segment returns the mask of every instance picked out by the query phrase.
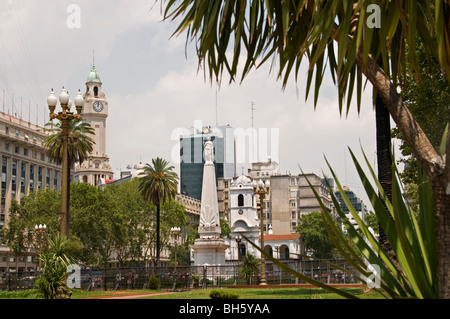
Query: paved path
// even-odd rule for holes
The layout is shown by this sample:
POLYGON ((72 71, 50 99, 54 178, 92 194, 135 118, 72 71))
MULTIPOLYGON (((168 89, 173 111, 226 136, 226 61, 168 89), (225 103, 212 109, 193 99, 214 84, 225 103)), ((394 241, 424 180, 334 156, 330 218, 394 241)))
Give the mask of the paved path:
POLYGON ((131 294, 112 296, 99 297, 87 298, 82 298, 85 299, 132 299, 141 298, 154 295, 157 295, 170 294, 174 292, 162 292, 160 293, 154 293, 136 294, 131 294))

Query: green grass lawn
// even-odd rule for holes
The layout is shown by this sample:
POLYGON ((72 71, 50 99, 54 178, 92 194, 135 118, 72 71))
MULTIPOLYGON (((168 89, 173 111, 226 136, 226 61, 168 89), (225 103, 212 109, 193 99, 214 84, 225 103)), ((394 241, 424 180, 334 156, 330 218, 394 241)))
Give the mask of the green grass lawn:
MULTIPOLYGON (((223 288, 226 290, 239 294, 239 299, 345 299, 338 295, 319 288, 281 288, 223 288)), ((164 291, 156 290, 135 290, 113 291, 88 291, 74 290, 71 299, 79 299, 100 298, 130 295, 136 295, 152 293, 160 293, 164 291)), ((217 288, 203 289, 163 294, 156 294, 152 296, 147 296, 142 299, 210 299, 209 295, 211 291, 217 288)), ((35 299, 40 298, 35 290, 23 290, 25 291, 10 292, 6 291, 0 292, 0 299, 35 299)), ((363 299, 383 299, 384 297, 376 291, 372 290, 368 292, 364 292, 361 288, 341 288, 346 292, 354 294, 363 299)))
MULTIPOLYGON (((345 299, 336 293, 331 293, 323 289, 315 288, 310 289, 308 288, 260 288, 262 289, 254 288, 225 288, 225 290, 239 294, 239 299, 345 299)), ((196 290, 151 296, 144 297, 143 299, 210 299, 209 294, 213 289, 207 289, 203 290, 196 290)), ((382 295, 377 292, 372 290, 365 293, 359 288, 343 288, 344 291, 354 294, 363 299, 385 299, 382 295)))

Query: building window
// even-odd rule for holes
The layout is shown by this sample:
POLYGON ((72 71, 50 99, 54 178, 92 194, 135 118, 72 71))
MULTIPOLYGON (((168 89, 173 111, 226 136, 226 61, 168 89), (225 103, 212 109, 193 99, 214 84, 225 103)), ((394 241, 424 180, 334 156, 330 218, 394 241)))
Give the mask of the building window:
POLYGON ((49 188, 50 186, 50 169, 47 169, 46 172, 46 187, 49 188))
POLYGON ((54 189, 55 190, 57 190, 58 180, 58 172, 56 171, 55 170, 53 175, 54 179, 53 181, 54 189))
POLYGON ((30 192, 33 192, 34 190, 34 165, 32 164, 30 164, 29 177, 30 192))
POLYGON ((21 180, 20 193, 21 197, 25 195, 25 185, 26 167, 26 163, 21 162, 21 180))
POLYGON ((12 170, 11 187, 11 198, 13 198, 14 200, 16 193, 17 185, 16 181, 17 177, 17 162, 15 159, 12 164, 12 170))
POLYGON ((17 146, 15 146, 15 153, 19 154, 18 153, 20 152, 20 148, 17 146))
POLYGON ((240 207, 244 206, 244 198, 243 194, 239 194, 238 197, 238 206, 240 207))
POLYGON ((24 156, 28 156, 28 149, 26 148, 24 148, 24 156))
POLYGON ((43 177, 42 172, 43 174, 42 170, 43 172, 43 167, 38 167, 38 189, 42 189, 42 185, 43 177))
POLYGON ((98 88, 96 85, 94 88, 94 96, 97 97, 98 95, 98 88))

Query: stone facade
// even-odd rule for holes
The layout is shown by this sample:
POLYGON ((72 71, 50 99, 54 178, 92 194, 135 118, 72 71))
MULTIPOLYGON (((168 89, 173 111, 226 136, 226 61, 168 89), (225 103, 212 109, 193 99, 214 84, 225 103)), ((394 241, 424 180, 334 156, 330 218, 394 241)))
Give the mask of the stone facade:
POLYGON ((93 185, 97 185, 104 184, 106 179, 113 179, 114 173, 109 163, 109 159, 106 153, 106 120, 108 116, 109 106, 102 88, 102 83, 94 65, 86 82, 86 93, 83 95, 85 102, 82 113, 83 115, 83 120, 90 124, 95 131, 95 133, 92 137, 96 143, 93 146, 93 150, 86 161, 81 164, 76 166, 74 176, 75 180, 93 185))

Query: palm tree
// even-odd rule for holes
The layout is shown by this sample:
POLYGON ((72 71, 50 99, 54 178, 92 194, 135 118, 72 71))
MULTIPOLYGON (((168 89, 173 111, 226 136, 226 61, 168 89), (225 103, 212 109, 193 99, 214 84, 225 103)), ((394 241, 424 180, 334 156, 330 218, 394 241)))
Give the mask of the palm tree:
MULTIPOLYGON (((69 130, 67 140, 68 163, 67 168, 67 176, 70 176, 70 170, 72 165, 76 163, 81 163, 88 158, 89 154, 93 151, 93 147, 94 141, 90 135, 94 135, 95 131, 88 123, 78 119, 74 119, 69 122, 69 130)), ((46 126, 51 128, 46 129, 47 131, 52 133, 45 138, 44 145, 47 149, 47 155, 57 163, 61 165, 63 157, 63 149, 61 133, 62 132, 61 121, 55 124, 51 122, 46 124, 46 126)), ((67 190, 68 190, 66 198, 67 226, 68 228, 69 218, 70 194, 70 177, 67 180, 67 190)))
MULTIPOLYGON (((93 150, 94 141, 90 135, 94 135, 95 131, 89 123, 76 119, 72 119, 69 124, 68 149, 69 165, 77 163, 81 163, 87 159, 89 155, 93 150)), ((48 149, 47 155, 59 164, 61 163, 63 155, 63 148, 60 134, 61 132, 61 123, 47 123, 46 126, 51 128, 46 129, 47 131, 53 133, 47 137, 44 142, 44 146, 48 149)))
POLYGON ((432 186, 435 203, 437 233, 439 246, 439 298, 450 298, 450 221, 450 164, 444 158, 450 158, 450 136, 447 140, 446 154, 441 154, 434 148, 398 92, 398 88, 405 86, 403 73, 407 72, 419 80, 419 65, 416 53, 407 47, 414 47, 417 41, 422 42, 426 58, 435 57, 446 76, 450 77, 450 0, 434 0, 400 1, 380 0, 374 5, 371 0, 338 0, 330 1, 308 0, 295 1, 263 0, 246 1, 216 0, 176 0, 165 2, 164 19, 179 19, 175 34, 187 33, 187 40, 195 41, 199 63, 205 65, 204 69, 209 78, 220 82, 224 71, 230 75, 230 81, 242 81, 251 70, 270 60, 277 60, 278 74, 285 87, 292 73, 298 81, 302 59, 306 57, 309 63, 306 85, 307 98, 314 82, 314 101, 316 105, 325 71, 329 71, 338 88, 340 112, 346 99, 348 112, 355 90, 357 97, 357 106, 359 111, 364 86, 363 75, 370 82, 427 175, 432 186), (368 21, 373 18, 381 20, 378 28, 368 21), (243 68, 238 67, 243 58, 243 68), (406 64, 412 67, 407 71, 406 64))
POLYGON ((153 203, 157 207, 156 233, 157 237, 156 244, 156 265, 159 266, 160 254, 160 209, 162 204, 169 200, 173 199, 177 195, 178 179, 176 172, 173 172, 174 166, 168 166, 169 162, 164 159, 157 157, 156 159, 152 159, 152 165, 147 163, 144 167, 144 171, 139 175, 142 175, 139 186, 139 190, 145 200, 153 203))

